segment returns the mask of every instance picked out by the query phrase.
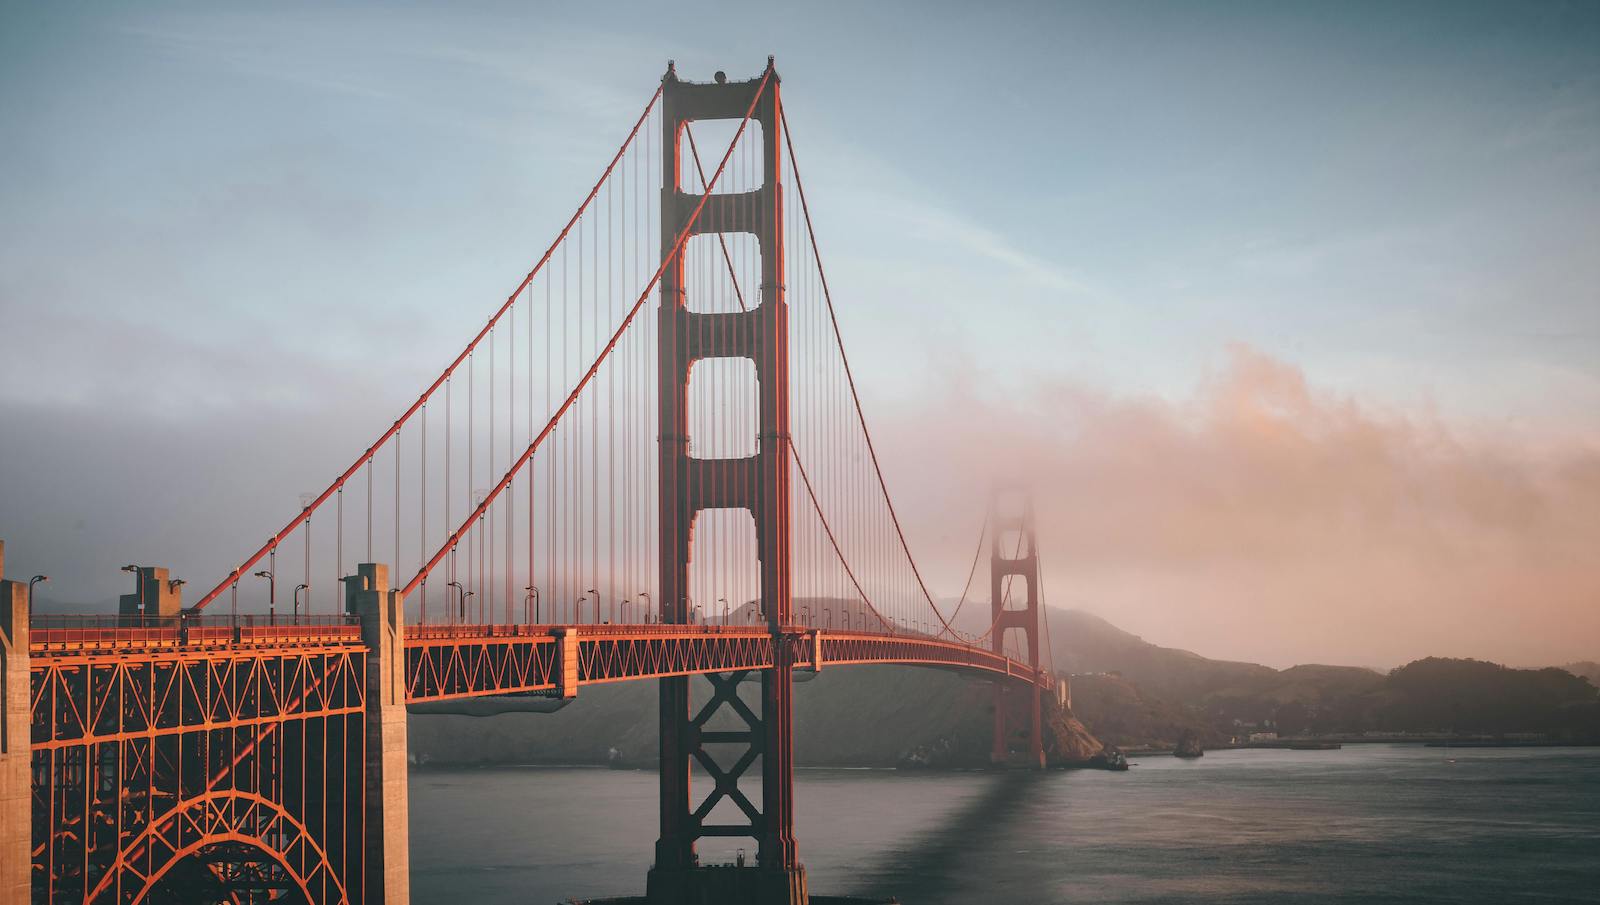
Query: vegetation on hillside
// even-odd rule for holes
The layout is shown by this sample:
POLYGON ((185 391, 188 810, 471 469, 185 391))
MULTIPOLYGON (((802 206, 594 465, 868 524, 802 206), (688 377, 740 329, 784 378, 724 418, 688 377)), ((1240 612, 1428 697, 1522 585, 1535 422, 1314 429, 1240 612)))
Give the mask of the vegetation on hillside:
MULTIPOLYGON (((1050 714, 1046 743, 1058 759, 1079 761, 1097 752, 1101 742, 1118 747, 1171 747, 1188 733, 1210 748, 1263 730, 1286 735, 1357 735, 1368 733, 1534 734, 1555 739, 1600 741, 1600 695, 1592 681, 1563 669, 1520 670, 1472 660, 1424 659, 1385 674, 1358 667, 1302 665, 1280 670, 1257 664, 1212 660, 1191 652, 1153 645, 1086 612, 1050 610, 1052 653, 1057 673, 1072 674, 1072 711, 1050 714)), ((829 668, 796 686, 796 762, 807 765, 871 765, 976 766, 988 763, 993 719, 992 684, 957 672, 895 666, 829 668)), ((417 714, 410 723, 411 751, 421 761, 462 763, 607 763, 652 767, 656 759, 657 696, 654 682, 587 687, 570 706, 554 714, 518 714, 487 719, 417 714)), ((849 609, 835 606, 828 616, 842 619, 849 609)), ((1025 739, 1011 739, 1014 748, 1025 748, 1025 739)), ((753 681, 742 692, 755 694, 753 681)))
POLYGON ((1563 669, 1513 669, 1483 661, 1427 658, 1386 673, 1355 667, 1304 665, 1278 670, 1256 664, 1211 660, 1191 652, 1154 645, 1082 611, 1050 611, 1055 662, 1073 671, 1073 708, 1099 737, 1116 746, 1170 746, 1187 731, 1214 745, 1262 731, 1286 735, 1358 735, 1368 733, 1439 733, 1498 736, 1532 734, 1560 740, 1600 741, 1600 693, 1590 680, 1563 669))

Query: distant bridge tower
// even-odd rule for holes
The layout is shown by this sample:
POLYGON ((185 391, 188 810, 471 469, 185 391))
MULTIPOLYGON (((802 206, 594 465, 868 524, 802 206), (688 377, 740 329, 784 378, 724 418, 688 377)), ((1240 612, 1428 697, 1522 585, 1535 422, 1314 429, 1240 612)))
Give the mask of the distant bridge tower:
MULTIPOLYGON (((992 650, 1003 655, 1006 630, 1019 629, 1025 636, 1027 662, 1036 671, 1040 666, 1039 555, 1033 506, 1030 498, 1016 488, 996 489, 991 500, 992 543, 991 550, 992 650), (1019 578, 1023 587, 1015 587, 1019 578)), ((1007 695, 1016 692, 1009 685, 996 683, 994 699, 994 733, 991 760, 999 765, 1010 761, 1007 695)), ((1030 683, 1031 704, 1027 759, 1028 766, 1044 767, 1041 727, 1041 691, 1037 681, 1030 683)))
POLYGON ((746 509, 755 521, 762 607, 772 633, 773 669, 762 671, 760 713, 753 713, 736 698, 741 673, 710 675, 713 695, 701 708, 693 709, 688 676, 660 679, 660 835, 647 888, 650 903, 730 902, 793 905, 807 902, 804 868, 798 862, 793 831, 792 649, 781 639, 791 608, 788 371, 788 316, 784 293, 782 160, 779 80, 770 58, 766 74, 750 81, 705 84, 680 81, 670 63, 663 88, 663 182, 661 238, 667 265, 662 276, 659 329, 660 583, 662 622, 689 622, 689 568, 696 517, 706 509, 746 509), (685 124, 699 120, 742 120, 755 102, 751 119, 761 130, 764 179, 759 189, 711 195, 692 227, 694 234, 750 233, 758 242, 762 265, 759 304, 745 312, 723 313, 692 312, 687 305, 683 248, 675 242, 703 196, 682 186, 681 141, 685 124), (688 388, 693 363, 711 358, 746 358, 753 362, 758 385, 759 448, 753 457, 710 459, 689 455, 688 388), (755 838, 758 863, 752 867, 704 867, 699 864, 695 841, 706 836, 755 838), (763 767, 760 809, 738 789, 738 778, 759 758, 763 767), (713 773, 714 786, 698 805, 691 798, 691 765, 697 761, 713 773), (705 820, 723 800, 731 800, 750 823, 712 824, 705 820), (733 764, 717 764, 704 745, 747 745, 733 764), (735 732, 705 729, 719 712, 734 714, 743 728, 735 732))

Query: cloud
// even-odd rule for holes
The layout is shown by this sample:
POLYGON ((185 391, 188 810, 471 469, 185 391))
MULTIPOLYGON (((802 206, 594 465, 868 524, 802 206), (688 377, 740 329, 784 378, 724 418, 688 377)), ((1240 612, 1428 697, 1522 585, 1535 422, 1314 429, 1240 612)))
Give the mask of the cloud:
POLYGON ((1188 399, 1115 396, 1092 386, 1044 377, 1025 399, 982 396, 958 373, 921 408, 893 413, 883 427, 895 487, 952 486, 951 496, 900 493, 923 558, 966 567, 989 478, 1022 475, 1034 488, 1052 603, 1086 607, 1159 643, 1282 665, 1309 660, 1391 665, 1428 654, 1475 656, 1525 663, 1563 662, 1600 653, 1600 577, 1593 554, 1600 545, 1600 447, 1580 440, 1511 441, 1479 428, 1449 424, 1427 411, 1399 412, 1320 390, 1297 368, 1239 344, 1188 399))

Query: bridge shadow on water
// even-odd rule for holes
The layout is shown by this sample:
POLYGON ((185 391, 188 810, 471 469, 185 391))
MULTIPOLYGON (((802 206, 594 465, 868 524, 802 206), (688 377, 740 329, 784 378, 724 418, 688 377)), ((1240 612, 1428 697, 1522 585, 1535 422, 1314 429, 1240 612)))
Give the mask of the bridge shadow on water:
POLYGON ((997 836, 1025 810, 1041 785, 1053 777, 1059 779, 1058 772, 1021 770, 992 773, 992 781, 937 825, 914 834, 867 868, 849 893, 856 896, 894 897, 906 905, 948 899, 951 891, 969 883, 975 873, 996 871, 995 858, 1003 859, 1005 853, 996 848, 997 836))

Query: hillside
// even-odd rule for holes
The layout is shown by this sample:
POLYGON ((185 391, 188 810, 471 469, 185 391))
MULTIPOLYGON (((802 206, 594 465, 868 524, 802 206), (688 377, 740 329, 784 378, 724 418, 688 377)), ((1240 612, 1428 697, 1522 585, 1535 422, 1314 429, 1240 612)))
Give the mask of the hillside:
POLYGON ((1562 668, 1573 674, 1584 678, 1594 685, 1600 688, 1600 662, 1590 661, 1580 661, 1567 664, 1562 668))
POLYGON ((1226 744, 1232 734, 1212 725, 1200 715, 1182 706, 1146 695, 1137 685, 1118 675, 1109 672, 1074 676, 1072 680, 1072 711, 1106 744, 1122 748, 1171 748, 1186 734, 1193 734, 1205 747, 1226 744))
MULTIPOLYGON (((1072 675, 1072 712, 1056 715, 1049 738, 1066 759, 1080 760, 1096 752, 1101 742, 1118 747, 1169 747, 1187 733, 1212 747, 1258 730, 1287 735, 1386 732, 1537 733, 1576 739, 1600 737, 1600 702, 1592 685, 1567 670, 1515 670, 1474 661, 1425 660, 1385 675, 1365 668, 1310 664, 1279 670, 1258 664, 1213 660, 1189 651, 1152 644, 1093 615, 1075 610, 1048 610, 1056 672, 1072 675)), ((958 673, 914 667, 862 666, 827 669, 795 687, 796 759, 802 765, 916 765, 975 766, 986 763, 992 719, 992 685, 958 673)), ((653 682, 586 687, 574 703, 554 714, 517 714, 484 718, 418 714, 411 721, 411 750, 418 761, 445 762, 602 763, 612 754, 628 765, 652 765, 656 756, 656 687, 653 682)), ((835 601, 807 601, 842 622, 849 609, 835 601)), ((753 695, 754 682, 741 691, 753 695)))
POLYGON ((1330 732, 1363 706, 1355 703, 1382 685, 1383 674, 1357 667, 1302 665, 1280 671, 1260 664, 1210 659, 1190 651, 1154 645, 1091 614, 1076 610, 1049 610, 1053 656, 1057 670, 1074 674, 1073 705, 1088 725, 1111 745, 1168 747, 1186 731, 1193 731, 1209 744, 1220 744, 1232 737, 1282 722, 1284 732, 1330 732))
POLYGON ((1212 745, 1259 730, 1287 735, 1438 732, 1490 735, 1528 733, 1578 740, 1600 738, 1600 697, 1586 675, 1600 672, 1600 664, 1578 663, 1564 669, 1517 670, 1479 661, 1427 658, 1385 674, 1364 668, 1310 664, 1279 670, 1256 664, 1211 660, 1189 651, 1157 646, 1082 611, 1050 610, 1052 649, 1057 669, 1073 672, 1073 710, 1106 743, 1121 746, 1168 746, 1188 730, 1212 745))
POLYGON ((1188 701, 1220 690, 1253 687, 1262 683, 1271 683, 1278 671, 1258 664, 1208 659, 1191 651, 1157 646, 1114 626, 1100 617, 1082 611, 1051 609, 1046 610, 1050 625, 1051 651, 1057 671, 1068 673, 1094 673, 1117 672, 1151 695, 1173 701, 1188 701))
MULTIPOLYGON (((795 685, 796 763, 809 766, 980 766, 988 763, 991 742, 993 685, 955 672, 915 667, 857 666, 829 669, 795 685)), ((550 714, 507 714, 489 718, 431 714, 413 714, 409 726, 409 746, 415 761, 441 763, 604 763, 614 755, 621 764, 653 766, 657 755, 657 688, 653 681, 586 687, 569 706, 550 714)), ((1052 709, 1047 744, 1061 761, 1083 761, 1099 752, 1101 746, 1076 719, 1052 709)), ((747 681, 740 695, 753 703, 759 684, 747 681)))

